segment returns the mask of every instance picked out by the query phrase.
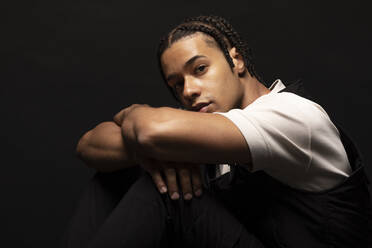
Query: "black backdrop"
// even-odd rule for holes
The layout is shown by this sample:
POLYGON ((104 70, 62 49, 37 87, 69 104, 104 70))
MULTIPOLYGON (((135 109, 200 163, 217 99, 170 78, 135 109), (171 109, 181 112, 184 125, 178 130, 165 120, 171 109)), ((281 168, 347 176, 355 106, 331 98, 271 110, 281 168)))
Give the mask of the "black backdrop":
POLYGON ((367 4, 354 1, 305 2, 284 0, 272 1, 228 1, 224 2, 200 1, 150 1, 138 0, 130 3, 125 1, 79 0, 53 1, 49 0, 29 1, 7 2, 1 34, 1 57, 7 61, 2 67, 0 99, 1 121, 1 157, 0 188, 1 202, 0 207, 1 247, 53 247, 66 226, 85 184, 94 171, 85 168, 74 156, 75 144, 83 133, 102 121, 111 119, 120 109, 133 103, 147 103, 154 106, 175 104, 161 80, 155 57, 159 36, 187 16, 212 13, 226 16, 250 43, 256 56, 257 67, 268 83, 280 77, 284 82, 302 77, 310 92, 335 120, 343 124, 359 145, 367 164, 372 163, 372 157, 369 147, 371 121, 370 116, 372 85, 371 67, 372 47, 371 22, 367 4))

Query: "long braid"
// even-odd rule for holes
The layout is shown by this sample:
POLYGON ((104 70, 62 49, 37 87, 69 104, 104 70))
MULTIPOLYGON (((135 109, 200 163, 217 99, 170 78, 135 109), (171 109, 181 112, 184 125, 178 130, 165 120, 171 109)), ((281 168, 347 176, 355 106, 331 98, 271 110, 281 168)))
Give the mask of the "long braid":
MULTIPOLYGON (((158 64, 163 78, 166 82, 165 76, 161 64, 161 56, 165 50, 178 40, 184 37, 189 36, 197 32, 202 32, 212 37, 217 43, 224 55, 232 70, 234 66, 232 59, 229 54, 229 48, 235 47, 242 56, 246 67, 249 73, 260 81, 261 81, 261 77, 256 73, 253 61, 253 56, 251 50, 247 44, 234 29, 230 23, 222 17, 216 16, 198 16, 196 17, 191 17, 186 19, 160 40, 157 56, 158 58, 158 64)), ((176 98, 177 97, 171 88, 166 84, 176 98)))

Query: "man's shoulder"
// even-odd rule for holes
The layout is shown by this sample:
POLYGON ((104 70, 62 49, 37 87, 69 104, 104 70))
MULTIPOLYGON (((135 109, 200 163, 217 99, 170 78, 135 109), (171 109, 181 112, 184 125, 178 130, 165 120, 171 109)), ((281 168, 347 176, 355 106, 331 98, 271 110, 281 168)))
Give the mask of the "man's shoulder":
POLYGON ((283 92, 279 93, 272 93, 262 96, 242 110, 236 110, 247 119, 253 119, 262 120, 264 123, 268 120, 277 120, 274 122, 270 121, 271 125, 283 125, 282 121, 286 120, 285 124, 289 122, 303 123, 310 127, 312 126, 317 127, 320 125, 328 125, 331 121, 329 116, 322 106, 315 102, 291 92, 283 92))
POLYGON ((285 107, 293 107, 300 106, 304 107, 309 106, 314 106, 321 109, 323 108, 317 103, 309 99, 295 93, 291 92, 287 92, 283 91, 283 92, 276 93, 272 92, 268 94, 262 96, 257 99, 251 104, 247 106, 247 109, 264 107, 265 108, 270 108, 279 109, 285 107))

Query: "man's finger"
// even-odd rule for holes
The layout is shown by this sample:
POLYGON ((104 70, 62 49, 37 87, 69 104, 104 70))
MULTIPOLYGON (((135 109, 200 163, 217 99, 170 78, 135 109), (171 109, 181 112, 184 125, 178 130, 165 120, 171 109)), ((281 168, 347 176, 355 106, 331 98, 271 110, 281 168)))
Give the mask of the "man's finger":
POLYGON ((113 119, 115 123, 119 125, 120 126, 121 126, 124 119, 126 115, 136 107, 138 106, 138 104, 134 104, 130 106, 122 109, 122 110, 115 115, 113 119))
POLYGON ((193 191, 196 196, 201 196, 202 192, 202 181, 200 167, 199 165, 194 165, 196 166, 191 166, 191 175, 192 181, 193 191))
POLYGON ((172 200, 174 200, 179 199, 179 195, 177 183, 177 178, 175 169, 172 167, 168 167, 168 166, 164 168, 164 173, 166 178, 168 190, 170 196, 172 200))
POLYGON ((190 173, 190 167, 182 167, 177 170, 179 177, 179 179, 183 194, 185 200, 191 200, 192 198, 192 189, 190 173))
POLYGON ((132 104, 131 106, 124 108, 116 114, 113 118, 114 122, 118 125, 121 126, 124 119, 129 113, 130 112, 134 109, 138 107, 150 107, 149 105, 145 104, 132 104))
POLYGON ((164 194, 165 193, 167 192, 167 188, 160 172, 161 171, 157 169, 153 169, 150 173, 151 177, 152 177, 153 181, 158 189, 160 193, 164 194))
POLYGON ((121 126, 123 117, 123 113, 125 109, 122 109, 121 111, 116 114, 115 115, 113 118, 114 122, 118 125, 121 126))
POLYGON ((162 194, 167 192, 167 188, 162 176, 160 169, 161 168, 158 163, 154 160, 147 159, 143 157, 138 157, 139 163, 145 171, 146 171, 150 174, 152 178, 154 183, 158 189, 161 194, 162 192, 162 194))

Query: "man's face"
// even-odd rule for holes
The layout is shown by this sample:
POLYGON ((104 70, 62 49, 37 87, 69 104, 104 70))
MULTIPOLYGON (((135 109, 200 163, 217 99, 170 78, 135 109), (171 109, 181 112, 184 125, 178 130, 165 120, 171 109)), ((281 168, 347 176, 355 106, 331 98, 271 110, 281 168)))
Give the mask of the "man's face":
POLYGON ((186 109, 194 111, 207 112, 226 112, 233 108, 241 108, 244 95, 244 90, 238 74, 235 70, 232 71, 223 53, 209 36, 199 33, 197 33, 181 39, 171 45, 171 47, 165 50, 161 58, 161 62, 165 77, 169 86, 172 88, 180 101, 186 109))

